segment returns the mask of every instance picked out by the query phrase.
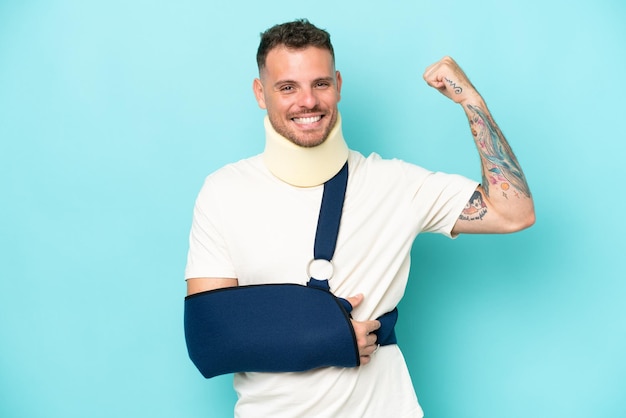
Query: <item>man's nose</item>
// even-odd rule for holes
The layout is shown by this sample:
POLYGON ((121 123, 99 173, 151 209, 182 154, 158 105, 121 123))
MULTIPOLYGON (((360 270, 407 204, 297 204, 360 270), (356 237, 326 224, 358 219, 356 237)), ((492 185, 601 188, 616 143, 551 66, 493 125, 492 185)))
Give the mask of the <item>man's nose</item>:
POLYGON ((309 89, 303 89, 299 92, 298 97, 298 106, 308 109, 314 109, 318 103, 318 99, 316 94, 313 89, 307 88, 309 89))

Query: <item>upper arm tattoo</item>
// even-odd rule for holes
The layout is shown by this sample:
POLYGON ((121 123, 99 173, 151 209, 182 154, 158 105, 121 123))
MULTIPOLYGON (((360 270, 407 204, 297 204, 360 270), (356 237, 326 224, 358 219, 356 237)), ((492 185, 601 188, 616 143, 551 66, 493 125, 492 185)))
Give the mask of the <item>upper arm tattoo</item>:
POLYGON ((506 197, 506 193, 512 188, 511 192, 514 193, 520 192, 530 198, 530 192, 524 174, 509 145, 501 132, 495 123, 483 110, 476 106, 470 105, 467 106, 471 113, 470 122, 472 133, 476 140, 481 157, 489 164, 483 172, 483 182, 482 186, 488 198, 490 191, 490 185, 499 185, 506 197), (485 177, 488 171, 490 178, 485 177))
POLYGON ((482 220, 486 214, 488 210, 487 206, 484 201, 482 194, 476 189, 459 217, 460 220, 465 220, 469 221, 476 220, 482 220))

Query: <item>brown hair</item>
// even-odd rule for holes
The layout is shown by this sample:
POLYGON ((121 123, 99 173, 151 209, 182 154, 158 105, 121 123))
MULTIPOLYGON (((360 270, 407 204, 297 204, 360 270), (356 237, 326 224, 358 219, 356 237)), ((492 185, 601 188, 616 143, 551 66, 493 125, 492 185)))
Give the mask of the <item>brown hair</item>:
POLYGON ((257 52, 256 58, 259 71, 265 67, 267 55, 272 49, 283 45, 288 48, 295 49, 302 49, 312 46, 328 50, 331 54, 334 62, 334 50, 330 40, 330 35, 327 31, 318 28, 306 19, 299 19, 294 21, 276 25, 261 33, 261 40, 257 52))

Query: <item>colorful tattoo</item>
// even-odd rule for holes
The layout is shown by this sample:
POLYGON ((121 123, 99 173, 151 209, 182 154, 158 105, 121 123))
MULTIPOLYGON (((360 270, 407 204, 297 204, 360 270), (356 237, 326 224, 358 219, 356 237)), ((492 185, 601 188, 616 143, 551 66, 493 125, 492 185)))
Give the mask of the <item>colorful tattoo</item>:
POLYGON ((480 220, 484 217, 487 212, 487 207, 484 202, 482 194, 478 191, 475 191, 463 210, 459 218, 461 220, 465 220, 469 221, 476 220, 480 220))
POLYGON ((471 112, 470 124, 472 133, 476 140, 481 156, 490 166, 483 174, 483 182, 482 186, 487 196, 489 196, 490 190, 490 185, 499 185, 504 197, 508 198, 508 194, 509 190, 517 195, 516 190, 520 192, 525 196, 530 197, 530 192, 522 170, 507 142, 495 123, 479 107, 468 105, 468 108, 471 112), (488 180, 485 173, 489 173, 490 178, 488 180))

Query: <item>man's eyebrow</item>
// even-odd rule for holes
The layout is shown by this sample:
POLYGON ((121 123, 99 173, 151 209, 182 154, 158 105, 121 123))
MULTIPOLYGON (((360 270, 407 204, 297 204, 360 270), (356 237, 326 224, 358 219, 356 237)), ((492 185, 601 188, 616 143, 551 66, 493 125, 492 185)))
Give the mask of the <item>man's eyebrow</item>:
MULTIPOLYGON (((274 83, 273 87, 276 88, 286 84, 292 84, 299 85, 300 83, 294 80, 288 79, 283 79, 285 80, 280 80, 274 83)), ((321 82, 327 82, 333 84, 334 84, 335 80, 333 76, 329 76, 327 77, 321 77, 313 80, 312 84, 318 83, 321 82)))
POLYGON ((314 83, 322 82, 323 81, 328 82, 332 84, 335 82, 335 78, 331 76, 327 76, 329 77, 322 77, 314 80, 314 83))
POLYGON ((283 80, 280 80, 274 83, 273 87, 276 88, 282 85, 287 84, 300 84, 294 80, 286 79, 283 80))

